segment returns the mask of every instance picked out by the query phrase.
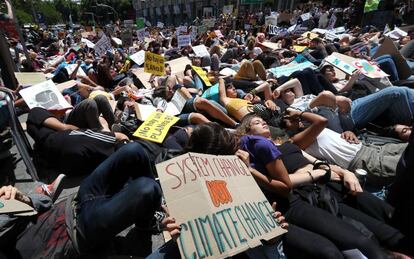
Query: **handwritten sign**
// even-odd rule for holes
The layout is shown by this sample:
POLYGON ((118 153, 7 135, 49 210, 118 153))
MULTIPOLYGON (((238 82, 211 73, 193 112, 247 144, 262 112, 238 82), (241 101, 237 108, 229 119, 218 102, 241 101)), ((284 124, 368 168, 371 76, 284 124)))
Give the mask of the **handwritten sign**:
POLYGON ((146 53, 145 51, 144 71, 144 72, 153 74, 158 75, 164 75, 165 71, 164 62, 165 62, 164 57, 161 56, 147 51, 146 53))
POLYGON ((332 14, 331 18, 329 19, 327 29, 329 30, 334 28, 335 24, 336 24, 337 18, 335 15, 336 14, 332 14))
POLYGON ((177 38, 178 46, 179 48, 191 45, 191 35, 179 35, 177 38))
POLYGON ((210 55, 205 45, 201 44, 202 45, 192 46, 192 48, 197 57, 201 57, 208 56, 210 55))
POLYGON ((178 242, 182 258, 225 258, 257 246, 261 244, 260 240, 268 240, 287 232, 279 227, 272 215, 272 208, 263 194, 244 163, 237 156, 217 156, 194 153, 188 153, 156 165, 157 170, 168 207, 171 214, 181 226, 181 233, 178 242))
POLYGON ((307 47, 308 46, 294 45, 293 44, 293 48, 295 52, 300 53, 304 51, 307 47))
POLYGON ((333 55, 331 55, 327 57, 326 56, 325 61, 341 70, 345 73, 351 75, 356 69, 356 68, 343 61, 337 57, 333 55))
POLYGON ((278 35, 280 30, 279 31, 279 27, 272 25, 268 25, 268 34, 273 35, 278 35))
POLYGON ((386 77, 389 75, 384 72, 376 65, 366 60, 360 59, 358 60, 353 62, 353 64, 355 67, 361 71, 361 73, 370 78, 381 78, 386 77))
POLYGON ((193 69, 205 84, 207 86, 211 86, 211 82, 209 80, 207 76, 207 73, 201 68, 196 66, 192 66, 193 69))
POLYGON ((162 143, 167 134, 169 130, 179 119, 178 117, 172 116, 165 113, 157 112, 153 112, 141 125, 134 133, 133 136, 144 139, 154 142, 158 143, 162 143))
POLYGON ((312 17, 311 13, 308 12, 308 13, 303 14, 300 16, 303 22, 304 21, 308 20, 312 17))
POLYGON ((102 56, 107 51, 112 48, 111 42, 109 38, 104 34, 103 34, 99 41, 95 44, 94 48, 95 52, 98 56, 102 56))
POLYGON ((183 35, 187 33, 187 27, 185 26, 180 26, 176 28, 176 31, 177 35, 183 35))
POLYGON ((306 61, 301 63, 295 62, 297 61, 292 61, 292 62, 286 65, 273 68, 269 69, 269 72, 273 73, 276 77, 286 76, 290 76, 294 72, 303 70, 307 68, 310 68, 315 69, 316 67, 315 65, 308 61, 306 61))
POLYGON ((266 16, 265 19, 265 25, 268 26, 270 25, 277 26, 277 16, 266 16))
POLYGON ((140 51, 130 56, 130 59, 135 62, 139 66, 143 64, 145 60, 145 52, 144 50, 140 50, 140 51))

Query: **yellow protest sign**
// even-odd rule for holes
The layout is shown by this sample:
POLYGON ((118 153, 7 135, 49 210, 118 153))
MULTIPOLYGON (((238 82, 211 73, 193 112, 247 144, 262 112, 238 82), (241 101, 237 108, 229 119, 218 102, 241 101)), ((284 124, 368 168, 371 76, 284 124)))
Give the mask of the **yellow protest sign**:
POLYGON ((295 52, 300 53, 304 51, 307 47, 308 46, 293 45, 293 48, 295 52))
POLYGON ((212 85, 207 76, 207 74, 201 67, 193 66, 192 67, 193 69, 201 79, 208 87, 212 85))
POLYGON ((165 74, 165 70, 164 63, 165 61, 163 56, 152 53, 147 51, 146 53, 145 51, 144 71, 144 72, 153 74, 161 76, 165 74))
POLYGON ((153 112, 144 122, 134 133, 133 136, 151 141, 158 143, 162 143, 170 127, 174 125, 179 119, 178 117, 172 116, 165 113, 157 112, 153 112))

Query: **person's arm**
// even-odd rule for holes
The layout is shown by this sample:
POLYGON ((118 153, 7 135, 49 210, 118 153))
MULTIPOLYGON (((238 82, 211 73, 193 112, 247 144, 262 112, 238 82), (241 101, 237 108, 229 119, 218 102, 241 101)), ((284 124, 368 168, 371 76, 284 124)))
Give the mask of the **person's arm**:
POLYGON ((282 92, 288 89, 292 89, 295 94, 296 97, 300 97, 304 95, 303 92, 302 86, 299 80, 295 78, 296 79, 292 79, 283 84, 274 90, 273 94, 273 98, 275 99, 279 97, 281 92, 282 92))
POLYGON ((224 79, 220 78, 219 81, 219 99, 221 104, 225 106, 227 104, 228 100, 228 98, 226 94, 225 84, 224 79))
POLYGON ((269 186, 273 188, 272 191, 281 195, 285 197, 287 197, 290 192, 292 189, 292 184, 287 171, 281 159, 276 159, 271 162, 267 164, 266 163, 266 168, 270 175, 269 181, 268 182, 269 186))
POLYGON ((13 20, 14 19, 13 12, 11 4, 9 0, 5 0, 5 3, 7 8, 7 12, 9 19, 13 20))
POLYGON ((15 199, 32 206, 32 203, 29 197, 28 196, 21 192, 16 188, 10 185, 8 186, 4 186, 0 188, 0 198, 2 198, 6 200, 15 199))
POLYGON ((48 117, 43 123, 43 125, 47 127, 58 131, 69 130, 76 130, 79 128, 73 125, 63 123, 56 118, 54 117, 48 117))
POLYGON ((76 79, 78 70, 82 62, 81 60, 77 60, 75 69, 73 71, 70 76, 70 79, 76 79))
POLYGON ((354 72, 346 84, 339 92, 345 92, 351 90, 352 87, 357 80, 358 80, 360 73, 359 71, 355 72, 354 72))
POLYGON ((330 165, 330 167, 332 171, 333 172, 340 176, 343 181, 344 184, 351 192, 352 193, 362 192, 363 191, 358 179, 355 175, 355 174, 343 168, 336 165, 330 165))
POLYGON ((300 172, 292 174, 289 174, 289 177, 293 187, 299 186, 299 185, 307 183, 313 183, 317 181, 318 179, 326 174, 326 171, 321 169, 317 169, 315 170, 311 170, 304 172, 300 172))
POLYGON ((319 135, 326 126, 327 122, 327 119, 319 115, 309 112, 301 112, 301 111, 288 108, 289 116, 295 117, 306 121, 312 123, 309 127, 291 137, 292 142, 299 146, 303 150, 304 150, 316 141, 317 136, 319 135))

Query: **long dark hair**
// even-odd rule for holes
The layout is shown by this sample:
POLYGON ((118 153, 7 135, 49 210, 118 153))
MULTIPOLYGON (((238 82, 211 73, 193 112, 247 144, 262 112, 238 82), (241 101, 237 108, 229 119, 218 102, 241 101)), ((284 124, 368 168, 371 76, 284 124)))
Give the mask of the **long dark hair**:
POLYGON ((190 137, 189 142, 187 146, 184 150, 187 152, 193 152, 209 154, 216 155, 234 155, 239 147, 239 141, 237 137, 228 131, 218 123, 205 123, 196 126, 193 131, 190 137))

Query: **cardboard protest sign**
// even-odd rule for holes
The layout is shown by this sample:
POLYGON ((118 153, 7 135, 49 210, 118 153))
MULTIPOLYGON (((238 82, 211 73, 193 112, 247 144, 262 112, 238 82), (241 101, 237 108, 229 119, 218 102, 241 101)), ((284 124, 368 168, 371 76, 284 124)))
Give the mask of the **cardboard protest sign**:
POLYGON ((233 5, 227 5, 223 6, 223 14, 232 14, 233 12, 233 5))
POLYGON ((47 81, 43 82, 30 87, 24 89, 19 92, 23 98, 30 109, 37 107, 41 107, 48 110, 63 110, 68 109, 73 107, 67 102, 63 96, 59 91, 51 79, 47 81))
POLYGON ((183 76, 184 75, 183 73, 187 64, 191 64, 191 60, 187 57, 186 56, 182 57, 165 62, 170 65, 172 74, 175 75, 183 76))
POLYGON ((69 88, 73 87, 77 85, 77 81, 73 80, 69 80, 69 81, 64 82, 56 85, 57 89, 61 92, 66 89, 69 88))
POLYGON ((393 42, 390 38, 386 37, 382 43, 373 57, 374 58, 387 54, 391 55, 397 67, 399 78, 401 80, 405 80, 412 75, 412 71, 410 67, 408 65, 405 59, 400 53, 395 46, 393 42))
POLYGON ((145 60, 145 51, 143 50, 141 50, 136 53, 130 56, 129 58, 133 61, 138 65, 139 65, 139 66, 143 64, 145 60))
POLYGON ((211 82, 209 80, 207 76, 207 73, 201 68, 196 66, 192 66, 193 69, 204 83, 205 83, 206 86, 211 86, 211 82))
POLYGON ((300 53, 304 51, 307 47, 308 46, 293 45, 293 48, 295 52, 300 53))
POLYGON ((237 156, 218 156, 194 153, 188 153, 167 161, 157 164, 156 167, 168 208, 170 213, 181 227, 181 233, 177 242, 179 246, 182 258, 190 258, 190 255, 199 258, 226 258, 262 244, 259 240, 268 240, 283 234, 286 230, 281 229, 276 221, 272 216, 273 210, 244 163, 237 156))
POLYGON ((267 48, 274 50, 279 49, 281 48, 280 44, 272 42, 266 41, 259 44, 267 48))
POLYGON ((178 46, 179 48, 191 45, 191 35, 179 35, 178 37, 177 35, 177 40, 178 46))
POLYGON ((203 26, 204 24, 207 28, 208 29, 214 27, 215 23, 215 19, 213 18, 209 18, 211 19, 204 19, 203 22, 203 26))
POLYGON ((302 21, 306 21, 310 19, 312 17, 311 13, 308 12, 308 13, 303 14, 300 16, 302 20, 302 21))
POLYGON ((15 72, 14 74, 19 84, 25 86, 32 85, 40 83, 47 81, 46 80, 45 74, 41 72, 15 72))
POLYGON ((313 39, 319 37, 318 34, 308 31, 304 33, 300 36, 304 38, 313 39))
POLYGON ((134 133, 133 136, 154 142, 158 143, 162 143, 167 134, 169 130, 180 118, 169 115, 165 113, 157 112, 153 112, 140 126, 134 133))
POLYGON ((179 35, 183 35, 187 34, 187 27, 185 26, 180 26, 176 28, 176 32, 179 37, 179 35))
POLYGON ((107 52, 105 51, 107 51, 112 48, 112 44, 111 43, 110 38, 109 38, 104 34, 103 34, 99 41, 95 44, 94 48, 95 52, 98 56, 101 56, 107 52))
POLYGON ((147 73, 155 74, 160 76, 165 74, 165 69, 164 65, 165 61, 163 56, 159 55, 147 51, 145 52, 144 71, 147 73))
POLYGON ((209 56, 210 55, 205 45, 201 44, 202 45, 192 46, 192 48, 196 56, 199 57, 209 56))
POLYGON ((356 68, 344 61, 334 55, 331 55, 327 57, 324 60, 333 66, 341 70, 345 73, 349 75, 351 75, 356 69, 356 68))
POLYGON ((24 216, 36 215, 37 213, 33 208, 25 203, 22 202, 15 199, 11 199, 7 200, 0 198, 0 214, 8 214, 19 215, 23 216, 22 213, 25 213, 24 216))
POLYGON ((205 33, 207 30, 207 26, 203 25, 201 25, 197 27, 199 33, 205 33))
POLYGON ((354 67, 355 67, 360 70, 361 73, 370 78, 381 78, 386 77, 389 75, 384 72, 376 65, 366 60, 360 59, 358 60, 353 62, 354 67))
POLYGON ((270 25, 277 26, 277 16, 266 16, 265 19, 265 25, 268 26, 270 25))
POLYGON ((223 38, 224 37, 220 30, 215 30, 214 32, 216 36, 216 37, 221 38, 223 38))

